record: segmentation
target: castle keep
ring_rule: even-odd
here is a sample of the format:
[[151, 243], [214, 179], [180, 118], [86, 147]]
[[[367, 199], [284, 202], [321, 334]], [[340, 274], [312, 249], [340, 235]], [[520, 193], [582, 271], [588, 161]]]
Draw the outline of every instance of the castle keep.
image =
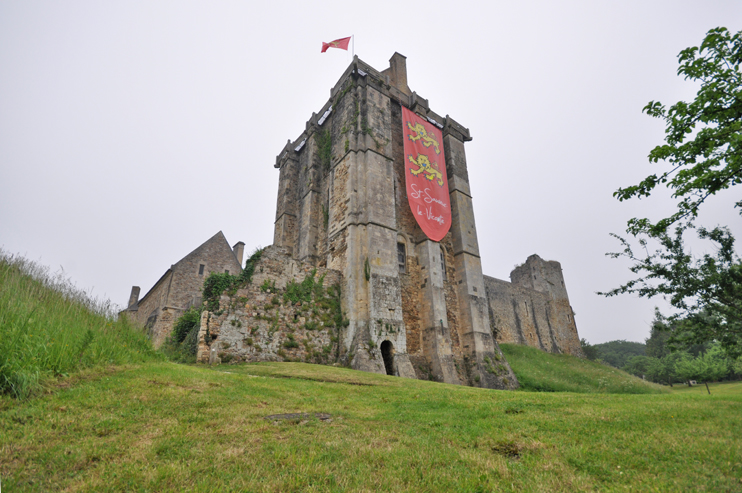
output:
[[[498, 347], [498, 342], [529, 344], [547, 351], [581, 355], [579, 339], [559, 264], [533, 256], [511, 273], [511, 283], [483, 276], [464, 144], [471, 139], [469, 130], [451, 118], [435, 111], [427, 101], [408, 88], [405, 57], [395, 52], [387, 69], [379, 72], [356, 57], [331, 91], [329, 100], [307, 123], [304, 132], [281, 150], [275, 163], [279, 176], [274, 241], [255, 262], [252, 283], [221, 297], [218, 309], [202, 314], [198, 360], [203, 361], [294, 360], [343, 363], [360, 370], [490, 388], [516, 388], [518, 382]], [[405, 175], [414, 163], [432, 179], [437, 165], [416, 163], [406, 150], [413, 126], [405, 115], [421, 122], [442, 150], [440, 170], [445, 162], [445, 174], [436, 178], [447, 190], [446, 199], [431, 199], [450, 208], [450, 224], [440, 241], [433, 241], [421, 228], [422, 209], [413, 214]], [[442, 224], [446, 218], [425, 212]]]

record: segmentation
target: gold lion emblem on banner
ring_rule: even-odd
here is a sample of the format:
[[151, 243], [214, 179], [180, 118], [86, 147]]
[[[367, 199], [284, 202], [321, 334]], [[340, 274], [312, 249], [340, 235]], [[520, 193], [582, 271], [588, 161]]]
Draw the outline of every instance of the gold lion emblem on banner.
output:
[[429, 148], [433, 146], [436, 154], [440, 154], [439, 144], [434, 135], [428, 134], [426, 130], [422, 124], [417, 123], [413, 126], [411, 122], [407, 122], [407, 125], [410, 130], [416, 134], [414, 135], [409, 135], [409, 139], [414, 142], [422, 139], [422, 143], [424, 147]]
[[418, 158], [414, 159], [411, 154], [408, 157], [410, 162], [418, 166], [418, 169], [409, 168], [412, 175], [417, 176], [421, 173], [423, 173], [423, 177], [430, 181], [436, 180], [439, 186], [443, 186], [443, 180], [441, 172], [437, 168], [437, 164], [431, 163], [426, 155], [418, 154]]

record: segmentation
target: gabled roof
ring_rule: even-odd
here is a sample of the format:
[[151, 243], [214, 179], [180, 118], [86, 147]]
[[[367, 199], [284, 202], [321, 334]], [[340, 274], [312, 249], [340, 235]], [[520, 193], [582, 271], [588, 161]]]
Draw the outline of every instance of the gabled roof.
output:
[[240, 263], [222, 231], [221, 230], [203, 243], [198, 247], [170, 267], [173, 269], [192, 255], [196, 254], [207, 246], [211, 243], [221, 243], [231, 254], [237, 262], [238, 264]]
[[174, 271], [177, 266], [188, 258], [199, 253], [202, 250], [208, 245], [212, 243], [221, 243], [231, 254], [237, 263], [240, 263], [222, 231], [221, 230], [199, 246], [170, 267], [147, 292], [142, 298], [138, 300], [136, 304], [131, 307], [127, 307], [124, 311], [129, 310], [134, 311], [131, 309], [138, 309], [139, 304], [143, 302], [166, 277], [170, 273]]

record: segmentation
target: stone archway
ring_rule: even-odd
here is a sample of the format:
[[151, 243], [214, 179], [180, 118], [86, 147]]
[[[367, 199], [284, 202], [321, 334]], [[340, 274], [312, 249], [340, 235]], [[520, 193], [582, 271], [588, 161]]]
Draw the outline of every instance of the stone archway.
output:
[[394, 376], [394, 350], [393, 346], [391, 342], [387, 340], [382, 342], [380, 347], [385, 368], [387, 376], [388, 375]]

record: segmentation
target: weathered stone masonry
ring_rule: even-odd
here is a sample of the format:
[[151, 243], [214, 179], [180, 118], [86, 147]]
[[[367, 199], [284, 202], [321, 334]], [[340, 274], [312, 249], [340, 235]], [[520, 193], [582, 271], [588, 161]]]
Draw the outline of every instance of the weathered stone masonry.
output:
[[[470, 131], [449, 117], [435, 113], [425, 99], [408, 89], [405, 58], [395, 53], [388, 69], [379, 72], [356, 57], [331, 91], [330, 98], [317, 115], [313, 114], [300, 138], [288, 142], [276, 159], [279, 181], [273, 246], [268, 248], [259, 263], [252, 283], [231, 296], [222, 296], [219, 313], [204, 312], [201, 327], [199, 361], [301, 360], [344, 363], [361, 370], [491, 388], [515, 388], [519, 384], [498, 347], [498, 341], [528, 344], [549, 351], [580, 355], [579, 339], [559, 264], [533, 256], [511, 275], [511, 283], [483, 276], [464, 145], [470, 139]], [[406, 197], [401, 107], [407, 107], [442, 130], [452, 212], [452, 229], [439, 243], [429, 240], [416, 223]], [[348, 321], [339, 327], [314, 324], [328, 321], [328, 314], [316, 311], [310, 315], [304, 305], [286, 304], [281, 296], [288, 282], [300, 282], [312, 272], [324, 276], [325, 287], [336, 282], [340, 288], [342, 309]], [[266, 292], [267, 283], [275, 283], [275, 292]]]
[[338, 329], [332, 324], [332, 312], [315, 303], [289, 303], [282, 295], [290, 281], [300, 282], [309, 276], [326, 288], [338, 285], [340, 281], [340, 272], [315, 267], [311, 264], [291, 258], [286, 248], [272, 246], [265, 249], [250, 284], [243, 286], [230, 296], [223, 294], [220, 300], [220, 311], [213, 313], [204, 310], [202, 317], [197, 360], [204, 363], [297, 360], [319, 363], [329, 363], [337, 360]]
[[493, 333], [499, 342], [523, 344], [533, 346], [549, 352], [582, 356], [576, 325], [559, 262], [545, 261], [536, 255], [532, 255], [520, 266], [511, 273], [511, 283], [485, 276], [485, 283], [490, 311], [490, 318]]
[[201, 293], [204, 279], [212, 272], [228, 272], [237, 275], [241, 270], [242, 257], [244, 252], [244, 242], [239, 242], [230, 248], [224, 234], [220, 231], [182, 259], [171, 266], [141, 300], [138, 298], [140, 290], [138, 286], [133, 286], [128, 307], [121, 312], [140, 325], [146, 326], [155, 346], [159, 347], [171, 332], [175, 320], [186, 310], [192, 306], [201, 304]]

